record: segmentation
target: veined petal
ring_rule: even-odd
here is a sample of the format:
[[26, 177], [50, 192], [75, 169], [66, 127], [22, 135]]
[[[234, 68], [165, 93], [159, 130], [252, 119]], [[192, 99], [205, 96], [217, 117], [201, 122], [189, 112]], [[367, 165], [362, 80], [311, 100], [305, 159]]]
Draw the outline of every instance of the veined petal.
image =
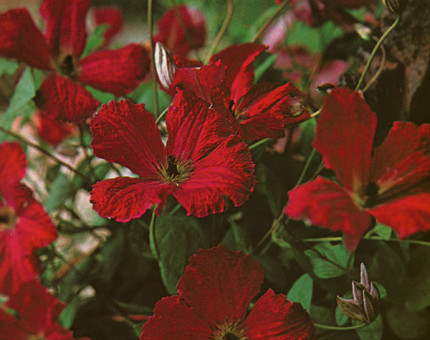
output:
[[317, 125], [314, 146], [322, 155], [325, 166], [329, 169], [333, 169], [339, 180], [346, 189], [350, 192], [358, 192], [364, 184], [368, 183], [370, 175], [371, 156], [375, 127], [376, 129], [376, 116], [370, 109], [358, 93], [344, 88], [339, 88], [332, 91], [325, 99], [321, 114]]
[[144, 214], [152, 205], [158, 204], [159, 208], [163, 206], [168, 195], [174, 190], [174, 186], [153, 181], [138, 178], [122, 177], [104, 180], [95, 184], [91, 193], [91, 202], [95, 211], [102, 217], [113, 218], [120, 222], [126, 222], [132, 219], [137, 218]]
[[49, 48], [41, 31], [36, 26], [27, 9], [23, 8], [19, 8], [10, 10], [0, 15], [0, 55], [9, 58], [13, 58], [19, 61], [24, 62], [30, 66], [45, 70], [52, 70], [52, 59]]
[[276, 339], [283, 340], [297, 340], [314, 339], [314, 327], [312, 321], [307, 313], [300, 304], [287, 300], [285, 295], [281, 294], [275, 294], [270, 288], [255, 304], [243, 325], [248, 330], [246, 334], [249, 339], [256, 340]]
[[319, 176], [318, 178], [297, 187], [289, 192], [289, 201], [284, 213], [294, 219], [303, 219], [315, 225], [327, 228], [336, 231], [342, 231], [345, 237], [344, 242], [348, 250], [353, 251], [358, 243], [362, 234], [370, 225], [371, 220], [369, 214], [365, 211], [360, 209], [354, 202], [349, 194], [338, 184]]
[[430, 192], [420, 193], [393, 200], [367, 210], [371, 214], [375, 217], [378, 222], [388, 226], [398, 233], [400, 238], [404, 238], [418, 232], [430, 230]]
[[155, 123], [155, 119], [151, 113], [145, 110], [145, 104], [134, 104], [128, 100], [124, 100], [118, 102], [112, 101], [102, 107], [92, 120], [90, 125], [93, 138], [91, 145], [96, 156], [111, 162], [115, 162], [128, 168], [136, 174], [148, 179], [157, 180], [158, 176], [156, 166], [160, 163], [164, 161], [164, 146], [162, 142], [160, 133]]
[[222, 141], [220, 145], [205, 157], [195, 163], [190, 179], [178, 187], [174, 194], [179, 203], [187, 210], [188, 215], [193, 215], [198, 217], [202, 217], [212, 214], [224, 211], [225, 203], [225, 196], [229, 197], [233, 202], [235, 206], [240, 206], [246, 201], [253, 190], [256, 181], [254, 173], [254, 166], [247, 145], [234, 136]]
[[45, 36], [50, 45], [52, 55], [56, 57], [70, 55], [76, 58], [80, 57], [85, 47], [86, 41], [86, 17], [90, 4], [90, 0], [44, 0], [41, 5], [40, 9], [40, 13], [46, 22], [46, 31]]
[[144, 78], [148, 72], [150, 63], [147, 50], [142, 46], [138, 44], [130, 44], [116, 50], [104, 50], [91, 54], [79, 62], [78, 80], [85, 84], [105, 92], [109, 92], [117, 96], [122, 96], [134, 90]]
[[19, 143], [15, 142], [3, 142], [0, 146], [0, 194], [5, 186], [13, 186], [17, 184], [25, 175], [27, 162], [25, 154], [22, 148]]
[[178, 296], [169, 296], [161, 299], [156, 305], [154, 309], [154, 313], [143, 326], [142, 329], [141, 340], [158, 340], [162, 339], [181, 340], [193, 340], [210, 339], [212, 332], [208, 325], [194, 312], [192, 307], [190, 307]]
[[91, 94], [81, 85], [68, 78], [52, 73], [51, 73], [42, 84], [41, 88], [38, 90], [36, 98], [36, 104], [41, 112], [43, 114], [52, 119], [64, 120], [70, 122], [80, 122], [90, 117], [96, 110], [99, 105], [99, 102], [93, 98]]
[[214, 248], [197, 251], [190, 259], [190, 263], [186, 268], [185, 272], [177, 284], [177, 288], [180, 295], [193, 310], [194, 313], [207, 322], [211, 327], [229, 321], [238, 321], [244, 319], [249, 304], [259, 291], [264, 278], [264, 272], [258, 262], [248, 255], [241, 252], [231, 252], [221, 245]]

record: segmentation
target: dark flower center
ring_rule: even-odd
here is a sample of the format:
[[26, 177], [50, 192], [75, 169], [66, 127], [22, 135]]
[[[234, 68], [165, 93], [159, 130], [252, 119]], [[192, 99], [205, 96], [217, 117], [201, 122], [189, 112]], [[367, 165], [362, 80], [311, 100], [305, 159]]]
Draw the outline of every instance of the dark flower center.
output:
[[371, 181], [372, 182], [369, 182], [364, 191], [364, 193], [367, 198], [365, 202], [365, 207], [369, 207], [373, 206], [377, 203], [379, 187], [375, 182]]
[[223, 337], [223, 340], [239, 340], [240, 338], [234, 334], [230, 333], [226, 333]]
[[73, 57], [72, 55], [67, 55], [63, 60], [60, 66], [61, 72], [65, 75], [71, 77], [74, 75], [75, 67]]
[[12, 229], [15, 225], [16, 221], [16, 217], [14, 212], [11, 208], [4, 206], [5, 207], [0, 207], [0, 231], [4, 231]]
[[225, 322], [225, 323], [218, 325], [218, 326], [212, 337], [213, 340], [248, 340], [248, 337], [246, 337], [246, 332], [241, 326], [239, 322]]
[[239, 121], [240, 122], [245, 120], [249, 117], [248, 116], [246, 111], [235, 110], [233, 109], [234, 105], [234, 101], [232, 99], [229, 104], [229, 110], [235, 119]]
[[168, 156], [165, 162], [159, 165], [158, 170], [162, 182], [172, 184], [179, 185], [187, 181], [190, 177], [193, 169], [192, 163], [189, 159], [184, 161], [177, 159], [173, 156]]

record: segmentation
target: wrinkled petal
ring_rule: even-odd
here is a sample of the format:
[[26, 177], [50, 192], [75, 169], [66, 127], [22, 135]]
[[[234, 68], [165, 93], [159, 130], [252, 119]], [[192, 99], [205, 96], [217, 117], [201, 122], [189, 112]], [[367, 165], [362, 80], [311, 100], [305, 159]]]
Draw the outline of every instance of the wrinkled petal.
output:
[[397, 194], [406, 195], [411, 191], [420, 190], [424, 183], [423, 182], [430, 184], [430, 124], [424, 124], [417, 128], [413, 123], [401, 122], [394, 122], [392, 127], [388, 135], [383, 143], [375, 149], [372, 170], [372, 179], [379, 187], [378, 195], [381, 201]]
[[0, 15], [0, 56], [11, 58], [24, 62], [29, 65], [44, 70], [51, 70], [52, 66], [52, 58], [47, 44], [42, 33], [36, 26], [27, 9], [23, 8], [10, 10]]
[[22, 148], [19, 143], [15, 142], [3, 142], [0, 146], [0, 194], [5, 186], [13, 186], [17, 184], [25, 175], [27, 162], [25, 154]]
[[367, 210], [371, 214], [375, 217], [378, 222], [388, 226], [398, 233], [400, 238], [404, 238], [418, 232], [430, 230], [430, 193], [428, 192], [402, 197]]
[[106, 50], [93, 53], [79, 62], [79, 80], [84, 84], [89, 85], [99, 90], [112, 93], [116, 96], [122, 96], [134, 90], [141, 82], [148, 72], [150, 63], [148, 53], [144, 47], [138, 44], [129, 44], [117, 50]]
[[80, 57], [85, 47], [86, 41], [86, 17], [90, 4], [90, 0], [44, 0], [40, 7], [40, 13], [46, 22], [46, 31], [45, 36], [51, 47], [51, 53], [56, 57], [70, 55], [76, 58]]
[[164, 146], [161, 140], [160, 133], [155, 123], [155, 119], [151, 113], [145, 110], [145, 104], [134, 104], [128, 100], [124, 100], [119, 102], [112, 101], [106, 105], [103, 105], [99, 112], [91, 121], [91, 130], [93, 138], [91, 145], [96, 156], [104, 159], [110, 162], [115, 162], [128, 168], [133, 172], [144, 178], [156, 180], [158, 177], [156, 166], [164, 160]]
[[369, 214], [359, 208], [354, 202], [349, 194], [340, 185], [321, 177], [299, 186], [289, 192], [289, 201], [284, 213], [294, 219], [302, 219], [310, 223], [336, 231], [340, 231], [344, 233], [344, 241], [348, 250], [353, 251], [358, 243], [362, 234], [370, 225], [371, 220]]
[[161, 42], [172, 51], [173, 54], [185, 55], [192, 50], [204, 46], [206, 38], [206, 21], [203, 13], [195, 8], [191, 8], [184, 5], [169, 9], [162, 17], [158, 23], [159, 34], [153, 40]]
[[264, 340], [269, 339], [290, 340], [298, 340], [313, 339], [314, 333], [314, 326], [309, 316], [300, 304], [287, 300], [285, 295], [281, 294], [275, 294], [270, 288], [255, 304], [243, 326], [248, 329], [247, 336], [250, 340]]
[[355, 192], [359, 191], [363, 184], [367, 184], [370, 176], [371, 154], [375, 129], [376, 127], [376, 116], [367, 105], [357, 92], [342, 88], [339, 88], [332, 91], [325, 99], [321, 114], [317, 125], [314, 146], [322, 155], [326, 168], [334, 170], [339, 180], [346, 189], [351, 192]]
[[89, 92], [79, 84], [74, 82], [70, 79], [56, 74], [50, 74], [42, 84], [41, 88], [38, 90], [35, 101], [41, 113], [52, 119], [57, 119], [72, 122], [80, 122], [90, 117], [96, 110], [99, 105], [99, 102], [93, 98]]
[[104, 33], [104, 41], [101, 48], [108, 46], [111, 42], [114, 36], [118, 34], [122, 30], [123, 26], [123, 18], [121, 10], [115, 6], [101, 6], [92, 9], [92, 13], [94, 20], [96, 26], [107, 24], [108, 26], [107, 30]]
[[246, 201], [253, 190], [256, 181], [254, 173], [254, 166], [247, 145], [242, 142], [237, 138], [232, 136], [228, 140], [224, 140], [220, 145], [206, 156], [194, 164], [194, 168], [190, 179], [178, 188], [174, 195], [180, 204], [187, 210], [187, 214], [202, 217], [215, 213], [224, 211], [225, 203], [225, 197], [229, 197], [233, 202], [235, 206], [240, 206]]
[[167, 184], [163, 184], [156, 182], [138, 178], [121, 177], [101, 181], [94, 185], [91, 194], [91, 202], [95, 211], [102, 217], [113, 218], [120, 222], [126, 222], [132, 219], [137, 218], [144, 214], [152, 205], [158, 204], [160, 209], [164, 204], [167, 197], [175, 188]]
[[161, 299], [156, 305], [154, 309], [154, 315], [143, 325], [140, 340], [158, 340], [162, 339], [181, 340], [194, 340], [209, 339], [212, 333], [212, 332], [208, 325], [194, 313], [193, 308], [188, 306], [179, 296], [169, 296]]
[[264, 271], [257, 261], [248, 255], [241, 252], [230, 252], [224, 246], [220, 245], [211, 249], [202, 249], [198, 251], [190, 258], [190, 262], [177, 285], [177, 289], [180, 295], [193, 310], [194, 313], [207, 322], [211, 327], [229, 321], [236, 321], [244, 318], [249, 304], [259, 291], [264, 278]]

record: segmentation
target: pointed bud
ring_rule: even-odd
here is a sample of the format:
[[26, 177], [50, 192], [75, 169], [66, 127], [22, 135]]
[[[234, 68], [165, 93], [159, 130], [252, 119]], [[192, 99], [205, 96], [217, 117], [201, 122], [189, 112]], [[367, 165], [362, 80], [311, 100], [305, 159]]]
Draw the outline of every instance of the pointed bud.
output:
[[408, 0], [382, 0], [382, 2], [387, 9], [391, 12], [398, 15], [402, 13], [406, 7], [408, 2]]
[[170, 51], [161, 43], [157, 42], [155, 46], [154, 59], [154, 63], [157, 75], [161, 84], [164, 88], [168, 89], [172, 83], [177, 68], [173, 57]]

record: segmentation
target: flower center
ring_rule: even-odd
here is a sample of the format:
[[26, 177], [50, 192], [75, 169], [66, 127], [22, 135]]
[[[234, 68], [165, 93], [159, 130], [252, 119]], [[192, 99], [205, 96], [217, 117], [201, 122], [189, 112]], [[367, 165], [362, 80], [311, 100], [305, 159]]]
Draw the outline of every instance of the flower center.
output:
[[11, 208], [4, 206], [0, 208], [0, 231], [4, 231], [12, 229], [15, 225], [16, 221], [16, 217], [14, 212]]
[[173, 156], [168, 156], [165, 162], [161, 164], [158, 168], [158, 172], [161, 178], [161, 181], [165, 183], [179, 185], [187, 181], [190, 177], [193, 169], [192, 162], [189, 160], [184, 161], [177, 159]]
[[371, 181], [373, 182], [369, 182], [364, 191], [365, 196], [367, 197], [364, 205], [365, 207], [369, 207], [373, 206], [377, 203], [378, 199], [378, 193], [379, 189], [378, 185], [375, 182]]
[[60, 69], [61, 73], [69, 77], [73, 77], [75, 74], [75, 68], [73, 56], [69, 54], [64, 58], [60, 65]]
[[239, 322], [226, 322], [218, 326], [217, 329], [214, 333], [212, 339], [215, 340], [249, 340], [246, 336], [246, 331], [240, 326]]

